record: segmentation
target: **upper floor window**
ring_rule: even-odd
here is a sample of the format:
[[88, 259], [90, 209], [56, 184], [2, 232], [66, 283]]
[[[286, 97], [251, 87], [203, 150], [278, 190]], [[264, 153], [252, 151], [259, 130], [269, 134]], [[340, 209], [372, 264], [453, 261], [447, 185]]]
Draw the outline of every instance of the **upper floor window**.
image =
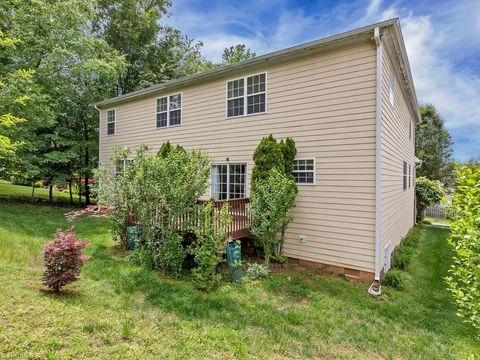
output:
[[107, 135], [113, 135], [115, 134], [116, 124], [115, 126], [116, 120], [116, 110], [114, 109], [112, 109], [107, 111], [107, 122], [106, 120], [107, 128]]
[[395, 81], [395, 76], [393, 72], [390, 76], [389, 87], [389, 99], [392, 106], [394, 105], [394, 99]]
[[412, 137], [412, 120], [409, 120], [409, 138], [411, 141]]
[[308, 184], [315, 184], [315, 161], [312, 157], [308, 159], [295, 159], [293, 167], [293, 175], [297, 184], [301, 185]]
[[182, 104], [182, 93], [171, 95], [163, 97], [157, 99], [156, 104], [156, 127], [159, 128], [180, 125], [182, 116], [181, 112]]
[[407, 162], [403, 161], [403, 190], [406, 190], [407, 188]]
[[227, 117], [232, 117], [263, 113], [266, 111], [266, 73], [259, 74], [233, 80], [227, 82]]
[[211, 179], [212, 179], [211, 186], [211, 193], [214, 200], [223, 200], [240, 198], [244, 198], [246, 195], [246, 163], [236, 163], [234, 164], [215, 164], [212, 166]]

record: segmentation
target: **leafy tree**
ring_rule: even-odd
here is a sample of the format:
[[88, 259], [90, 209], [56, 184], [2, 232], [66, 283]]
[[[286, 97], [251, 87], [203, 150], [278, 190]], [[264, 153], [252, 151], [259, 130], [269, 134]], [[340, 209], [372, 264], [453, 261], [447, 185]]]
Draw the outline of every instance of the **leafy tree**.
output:
[[171, 2], [166, 0], [98, 0], [93, 27], [94, 32], [125, 57], [127, 66], [125, 71], [121, 73], [118, 79], [117, 93], [122, 94], [157, 83], [187, 75], [208, 69], [213, 64], [204, 60], [201, 56], [200, 51], [202, 44], [182, 35], [179, 30], [161, 24], [166, 15]]
[[441, 184], [438, 180], [430, 180], [424, 177], [419, 177], [421, 178], [417, 178], [415, 190], [416, 190], [416, 197], [417, 221], [421, 221], [424, 216], [423, 214], [426, 207], [430, 205], [438, 203], [445, 195], [444, 190]]
[[421, 123], [417, 125], [415, 134], [416, 144], [416, 156], [422, 160], [422, 166], [417, 169], [417, 175], [420, 177], [426, 177], [432, 180], [439, 180], [446, 185], [450, 183], [452, 179], [453, 165], [452, 157], [453, 151], [451, 147], [452, 144], [451, 137], [445, 126], [444, 120], [440, 115], [434, 105], [429, 104], [420, 107], [420, 111], [422, 119]]
[[253, 58], [257, 55], [248, 48], [247, 49], [245, 44], [238, 44], [229, 48], [225, 48], [223, 53], [222, 58], [224, 64], [232, 64]]
[[[16, 135], [23, 145], [16, 151], [15, 158], [11, 160], [13, 173], [33, 181], [37, 179], [45, 179], [49, 181], [51, 190], [54, 183], [72, 179], [74, 173], [90, 177], [91, 168], [96, 166], [98, 114], [93, 107], [93, 103], [114, 94], [114, 85], [123, 64], [122, 58], [103, 41], [92, 36], [90, 27], [94, 5], [93, 0], [65, 1], [52, 2], [45, 0], [30, 2], [15, 0], [8, 0], [0, 9], [0, 14], [7, 19], [5, 28], [9, 37], [18, 40], [12, 53], [6, 58], [1, 58], [6, 70], [13, 73], [27, 69], [29, 85], [27, 89], [28, 111], [23, 117], [25, 121], [19, 126]], [[25, 110], [17, 102], [12, 105], [12, 113], [20, 113]], [[86, 186], [86, 200], [89, 201], [88, 186]]]
[[451, 275], [447, 278], [447, 282], [459, 309], [458, 314], [474, 326], [480, 335], [480, 218], [480, 168], [465, 167], [456, 172], [456, 190], [452, 197], [451, 212], [451, 235], [448, 241], [454, 250], [453, 263], [449, 271]]
[[254, 222], [251, 231], [258, 239], [262, 244], [264, 250], [266, 267], [268, 265], [271, 257], [276, 249], [282, 246], [284, 240], [283, 235], [279, 236], [291, 219], [291, 210], [295, 203], [297, 197], [296, 184], [291, 178], [276, 168], [270, 170], [266, 179], [259, 179], [255, 187], [252, 191], [251, 200], [251, 212]]

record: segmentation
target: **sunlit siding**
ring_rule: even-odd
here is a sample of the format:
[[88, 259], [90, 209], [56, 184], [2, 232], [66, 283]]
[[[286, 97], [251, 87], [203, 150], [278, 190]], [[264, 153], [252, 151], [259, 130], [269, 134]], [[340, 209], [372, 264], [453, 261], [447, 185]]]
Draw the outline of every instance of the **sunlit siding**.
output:
[[[367, 41], [274, 65], [253, 68], [247, 73], [232, 73], [232, 76], [188, 87], [161, 92], [156, 95], [113, 106], [117, 115], [116, 136], [104, 136], [106, 107], [101, 114], [101, 141], [100, 158], [102, 163], [107, 163], [116, 145], [132, 147], [144, 143], [150, 145], [155, 152], [166, 139], [190, 149], [204, 149], [216, 161], [247, 162], [249, 176], [253, 165], [252, 154], [261, 138], [270, 134], [279, 139], [290, 136], [296, 141], [299, 157], [314, 157], [316, 161], [316, 184], [312, 186], [299, 186], [299, 200], [294, 211], [294, 219], [286, 232], [285, 254], [291, 257], [372, 272], [374, 268], [374, 216], [375, 170], [375, 49], [373, 42]], [[267, 71], [267, 113], [236, 118], [226, 118], [226, 81], [235, 77], [258, 73]], [[182, 123], [179, 127], [155, 129], [155, 98], [179, 91], [183, 93]], [[299, 243], [298, 235], [306, 235], [307, 239], [304, 244]]]
[[[381, 228], [382, 239], [381, 258], [383, 265], [385, 247], [390, 241], [392, 250], [407, 233], [414, 224], [414, 192], [413, 176], [415, 163], [414, 150], [414, 119], [407, 105], [405, 96], [399, 85], [400, 79], [395, 78], [394, 95], [394, 105], [390, 101], [390, 84], [393, 65], [388, 53], [384, 50], [382, 68], [382, 159], [381, 197], [382, 201]], [[408, 165], [410, 165], [412, 178], [410, 188], [407, 181], [407, 189], [403, 190], [403, 161], [407, 161], [407, 177], [408, 175]], [[411, 138], [409, 128], [409, 122], [411, 122]]]

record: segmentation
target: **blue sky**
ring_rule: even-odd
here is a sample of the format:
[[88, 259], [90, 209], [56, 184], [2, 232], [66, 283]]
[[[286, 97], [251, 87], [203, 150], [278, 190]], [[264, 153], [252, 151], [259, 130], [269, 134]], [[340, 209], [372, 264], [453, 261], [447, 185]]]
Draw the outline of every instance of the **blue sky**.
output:
[[415, 0], [399, 1], [366, 0], [342, 1], [295, 1], [249, 0], [239, 1], [209, 0], [174, 0], [168, 22], [189, 36], [204, 43], [203, 54], [207, 59], [219, 61], [224, 48], [239, 43], [244, 43], [259, 55], [283, 48], [398, 16], [401, 22], [418, 98], [420, 103], [434, 103], [444, 118], [454, 141], [454, 155], [457, 160], [466, 161], [473, 158], [480, 158], [480, 0], [436, 1]]

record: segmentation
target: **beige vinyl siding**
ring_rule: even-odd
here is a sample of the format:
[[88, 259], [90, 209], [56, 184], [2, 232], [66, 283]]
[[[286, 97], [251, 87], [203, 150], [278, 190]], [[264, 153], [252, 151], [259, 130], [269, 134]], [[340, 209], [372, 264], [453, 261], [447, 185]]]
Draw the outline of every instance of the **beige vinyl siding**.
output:
[[[299, 199], [294, 210], [293, 220], [286, 232], [285, 255], [296, 258], [373, 272], [374, 266], [375, 132], [375, 46], [370, 40], [353, 45], [314, 54], [284, 63], [254, 68], [248, 72], [235, 72], [230, 76], [188, 87], [176, 88], [147, 97], [115, 105], [117, 120], [115, 136], [105, 136], [105, 115], [109, 107], [102, 109], [101, 116], [102, 128], [100, 161], [107, 164], [115, 146], [133, 147], [143, 143], [150, 145], [155, 152], [166, 139], [190, 149], [194, 148], [206, 150], [215, 162], [246, 162], [249, 177], [253, 166], [252, 154], [261, 138], [270, 134], [279, 139], [289, 136], [296, 140], [299, 158], [316, 158], [316, 185], [299, 186]], [[226, 119], [226, 81], [261, 72], [267, 72], [267, 113]], [[155, 98], [182, 91], [182, 125], [174, 128], [155, 129]], [[307, 239], [303, 245], [299, 241], [299, 235], [306, 235]]]
[[[382, 238], [381, 255], [381, 267], [384, 263], [384, 253], [385, 247], [390, 241], [392, 250], [398, 245], [414, 224], [414, 185], [413, 176], [415, 163], [414, 148], [414, 118], [407, 105], [405, 96], [400, 87], [400, 79], [396, 75], [394, 90], [394, 106], [390, 102], [390, 77], [393, 71], [393, 64], [388, 52], [384, 50], [383, 54], [382, 73], [382, 142], [381, 163], [382, 167], [381, 182], [381, 234]], [[403, 161], [407, 161], [407, 176], [408, 178], [408, 164], [411, 168], [412, 181], [409, 189], [407, 177], [407, 189], [403, 191]], [[409, 124], [412, 120], [412, 139], [409, 138]]]

